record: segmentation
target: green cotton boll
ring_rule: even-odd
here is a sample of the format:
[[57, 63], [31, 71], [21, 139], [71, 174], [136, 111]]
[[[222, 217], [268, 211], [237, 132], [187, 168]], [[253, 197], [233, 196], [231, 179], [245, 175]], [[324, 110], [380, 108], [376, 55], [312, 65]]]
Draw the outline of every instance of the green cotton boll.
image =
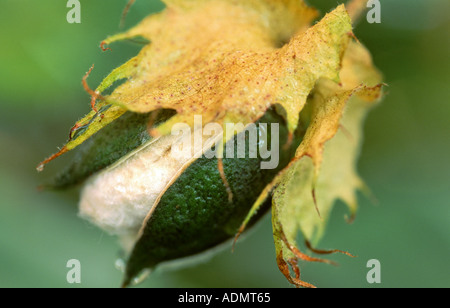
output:
[[[307, 242], [316, 244], [324, 232], [326, 223], [336, 200], [344, 200], [354, 215], [357, 207], [356, 192], [366, 187], [356, 172], [357, 157], [362, 140], [362, 123], [366, 113], [382, 98], [382, 77], [373, 64], [370, 53], [357, 40], [352, 31], [354, 23], [365, 7], [364, 1], [356, 0], [340, 5], [316, 22], [319, 13], [301, 0], [166, 0], [167, 8], [160, 13], [150, 15], [135, 27], [101, 41], [100, 47], [106, 52], [108, 45], [117, 41], [139, 37], [149, 41], [137, 55], [112, 71], [93, 91], [85, 82], [93, 66], [83, 78], [83, 86], [91, 96], [92, 111], [74, 124], [68, 141], [59, 151], [40, 163], [36, 169], [41, 172], [46, 164], [69, 151], [77, 150], [79, 154], [50, 187], [62, 188], [85, 181], [80, 204], [80, 215], [111, 234], [118, 236], [127, 254], [127, 262], [124, 286], [128, 285], [145, 269], [152, 269], [163, 263], [198, 254], [239, 235], [272, 205], [272, 224], [278, 267], [289, 282], [300, 287], [314, 287], [300, 279], [298, 259], [322, 262], [329, 261], [304, 256], [295, 240], [300, 232]], [[279, 135], [268, 141], [279, 152], [274, 169], [262, 167], [273, 160], [261, 154], [254, 159], [249, 149], [241, 153], [236, 145], [245, 135], [244, 124], [231, 135], [227, 126], [232, 123], [255, 124], [260, 135], [263, 129], [258, 124], [279, 124]], [[191, 141], [192, 136], [174, 135], [172, 130], [178, 125], [193, 131], [195, 152], [188, 155], [172, 155], [179, 146]], [[195, 141], [196, 132], [213, 127], [214, 134], [200, 134], [200, 148]], [[203, 125], [197, 127], [195, 118], [201, 116]], [[172, 110], [164, 119], [160, 110]], [[123, 79], [109, 94], [105, 91]], [[224, 129], [223, 134], [217, 132], [217, 127]]]
[[[109, 166], [135, 149], [150, 140], [151, 138], [147, 131], [147, 126], [152, 113], [142, 114], [127, 112], [122, 116], [99, 132], [95, 134], [88, 140], [80, 146], [73, 160], [56, 176], [48, 183], [42, 186], [52, 189], [64, 189], [83, 182], [90, 176], [99, 171]], [[155, 125], [165, 121], [175, 113], [171, 110], [165, 110], [160, 112]]]
[[[127, 266], [124, 285], [128, 285], [142, 270], [155, 267], [161, 263], [195, 255], [214, 247], [234, 237], [252, 206], [262, 191], [273, 179], [279, 171], [287, 165], [293, 156], [299, 143], [299, 132], [288, 149], [283, 148], [288, 141], [288, 132], [286, 122], [275, 111], [270, 110], [255, 125], [259, 136], [262, 123], [267, 123], [266, 143], [271, 144], [271, 124], [277, 123], [279, 128], [279, 161], [276, 169], [261, 169], [262, 156], [251, 158], [249, 142], [250, 138], [246, 138], [245, 158], [238, 158], [238, 140], [247, 132], [243, 131], [225, 144], [224, 154], [232, 142], [235, 155], [231, 158], [223, 157], [223, 169], [233, 197], [230, 203], [227, 188], [220, 175], [217, 158], [208, 158], [204, 155], [193, 162], [184, 171], [182, 166], [186, 163], [183, 159], [171, 158], [170, 148], [179, 136], [170, 135], [154, 140], [150, 140], [104, 170], [89, 179], [83, 189], [80, 204], [80, 215], [110, 233], [119, 236], [125, 251], [130, 253]], [[264, 206], [252, 220], [251, 225], [269, 209], [270, 202], [266, 202]], [[170, 183], [175, 176], [175, 181]]]

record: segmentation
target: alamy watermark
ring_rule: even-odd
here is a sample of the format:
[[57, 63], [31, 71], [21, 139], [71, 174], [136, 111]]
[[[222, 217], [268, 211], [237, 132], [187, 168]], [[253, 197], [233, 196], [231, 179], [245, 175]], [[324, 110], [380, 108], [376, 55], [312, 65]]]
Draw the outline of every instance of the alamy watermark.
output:
[[70, 269], [67, 273], [66, 278], [67, 282], [70, 284], [80, 284], [81, 282], [81, 264], [79, 260], [75, 259], [71, 259], [67, 261], [66, 266], [66, 267]]
[[[380, 0], [367, 0], [367, 8], [370, 8], [366, 16], [367, 22], [371, 24], [376, 23], [381, 23], [381, 5]], [[66, 7], [71, 9], [67, 12], [66, 18], [67, 22], [72, 24], [75, 23], [81, 23], [81, 4], [79, 0], [68, 0], [66, 6]]]
[[371, 24], [376, 23], [381, 23], [381, 4], [379, 0], [368, 0], [367, 4], [367, 8], [370, 8], [370, 10], [368, 11], [366, 16], [367, 22]]
[[67, 14], [66, 17], [67, 22], [72, 24], [75, 23], [81, 23], [81, 5], [79, 0], [68, 0], [66, 6], [67, 8], [71, 8], [70, 9]]
[[376, 259], [372, 259], [367, 262], [367, 268], [370, 268], [366, 276], [366, 279], [369, 284], [380, 284], [381, 282], [381, 264], [379, 260]]
[[[171, 135], [179, 137], [175, 143], [171, 146], [171, 156], [180, 159], [188, 159], [192, 157], [198, 158], [203, 155], [207, 158], [262, 158], [260, 165], [261, 169], [274, 169], [278, 167], [279, 161], [279, 123], [252, 123], [245, 125], [242, 123], [225, 123], [225, 131], [220, 123], [210, 122], [203, 126], [203, 120], [201, 115], [194, 115], [194, 128], [185, 123], [178, 123], [172, 126]], [[226, 143], [224, 150], [222, 146], [224, 140], [231, 141]], [[232, 141], [236, 135], [236, 142]], [[205, 147], [211, 147], [205, 151]]]

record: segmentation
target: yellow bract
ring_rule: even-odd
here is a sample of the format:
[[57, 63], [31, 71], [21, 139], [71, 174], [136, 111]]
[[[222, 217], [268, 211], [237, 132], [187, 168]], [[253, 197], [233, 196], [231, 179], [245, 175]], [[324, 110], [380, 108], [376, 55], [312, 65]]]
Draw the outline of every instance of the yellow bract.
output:
[[[278, 257], [277, 261], [282, 272], [292, 283], [304, 286], [302, 281], [291, 276], [287, 265], [289, 263], [294, 271], [298, 271], [296, 263], [288, 262], [294, 258], [303, 258], [298, 253], [296, 239], [300, 230], [306, 241], [317, 243], [323, 233], [334, 203], [339, 199], [346, 202], [353, 216], [357, 208], [356, 191], [365, 189], [365, 185], [356, 173], [356, 163], [362, 139], [362, 123], [370, 107], [381, 97], [381, 76], [373, 66], [368, 52], [359, 44], [352, 42], [346, 52], [340, 73], [341, 85], [337, 84], [330, 80], [319, 80], [309, 102], [311, 106], [310, 123], [304, 138], [296, 153], [296, 157], [286, 169], [281, 172], [271, 186], [278, 185], [273, 192], [272, 218], [274, 229], [274, 238]], [[325, 261], [317, 259], [311, 261]]]
[[113, 105], [99, 116], [93, 111], [77, 123], [73, 140], [69, 141], [63, 150], [71, 150], [128, 110], [143, 113], [164, 108], [177, 110], [177, 115], [157, 129], [157, 134], [168, 134], [174, 123], [184, 122], [192, 125], [193, 114], [202, 114], [205, 124], [211, 121], [222, 123], [229, 122], [252, 123], [262, 116], [270, 106], [278, 104], [284, 107], [291, 132], [295, 130], [300, 112], [306, 102], [307, 97], [319, 78], [329, 78], [337, 80], [341, 57], [348, 43], [351, 30], [350, 20], [343, 5], [339, 7], [311, 29], [307, 27], [317, 14], [315, 10], [308, 8], [302, 1], [292, 0], [271, 1], [267, 0], [219, 0], [191, 1], [167, 1], [168, 8], [160, 14], [152, 15], [130, 31], [111, 37], [102, 43], [107, 44], [117, 40], [141, 36], [151, 41], [137, 56], [112, 72], [96, 90], [100, 94], [118, 80], [128, 79], [108, 96], [98, 103], [98, 107]]

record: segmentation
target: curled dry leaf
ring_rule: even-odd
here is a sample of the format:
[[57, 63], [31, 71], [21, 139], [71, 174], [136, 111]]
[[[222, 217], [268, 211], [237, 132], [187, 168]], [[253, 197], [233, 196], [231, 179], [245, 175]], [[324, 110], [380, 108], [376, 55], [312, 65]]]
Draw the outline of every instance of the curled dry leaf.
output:
[[[313, 286], [302, 281], [296, 259], [319, 261], [301, 253], [295, 240], [300, 231], [308, 242], [316, 243], [322, 235], [334, 202], [340, 198], [348, 204], [352, 213], [356, 211], [355, 191], [364, 187], [355, 167], [362, 136], [362, 122], [367, 112], [381, 96], [381, 77], [372, 64], [370, 53], [353, 37], [351, 19], [344, 5], [339, 6], [313, 25], [318, 13], [300, 0], [165, 0], [167, 7], [163, 12], [149, 16], [129, 31], [108, 38], [101, 43], [102, 50], [115, 41], [140, 37], [149, 41], [138, 55], [110, 73], [92, 94], [93, 110], [72, 128], [68, 142], [61, 150], [39, 165], [39, 171], [51, 160], [79, 146], [77, 158], [50, 186], [64, 187], [87, 180], [81, 199], [81, 214], [113, 234], [119, 235], [128, 254], [128, 262], [124, 282], [125, 287], [145, 268], [154, 268], [163, 262], [197, 254], [240, 234], [271, 206], [278, 266], [289, 281], [299, 286]], [[202, 115], [202, 124], [217, 123], [225, 132], [227, 123], [277, 123], [280, 127], [278, 146], [281, 153], [278, 167], [272, 170], [261, 170], [258, 159], [210, 159], [205, 157], [214, 145], [223, 150], [233, 145], [249, 126], [243, 126], [231, 136], [212, 132], [198, 152], [177, 161], [167, 156], [177, 138], [170, 134], [175, 124], [185, 123], [195, 131], [194, 115]], [[102, 94], [119, 80], [124, 81], [108, 95]], [[359, 10], [361, 1], [353, 1], [351, 14]]]

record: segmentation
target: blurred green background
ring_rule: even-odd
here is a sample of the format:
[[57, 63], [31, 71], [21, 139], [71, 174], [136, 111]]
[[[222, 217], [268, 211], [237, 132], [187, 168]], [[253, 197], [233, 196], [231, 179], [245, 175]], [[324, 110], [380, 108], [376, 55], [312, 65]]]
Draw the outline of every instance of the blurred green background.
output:
[[[81, 0], [82, 24], [67, 24], [66, 0], [0, 0], [0, 212], [0, 287], [118, 287], [122, 274], [113, 267], [119, 253], [119, 246], [115, 239], [77, 217], [78, 190], [63, 192], [38, 192], [36, 187], [62, 167], [71, 155], [51, 163], [41, 175], [35, 171], [36, 165], [65, 142], [70, 128], [77, 119], [89, 111], [89, 98], [81, 86], [81, 78], [94, 62], [95, 68], [88, 81], [93, 88], [115, 67], [137, 53], [141, 46], [131, 43], [118, 43], [112, 46], [113, 52], [102, 53], [98, 47], [102, 38], [120, 31], [118, 22], [127, 0]], [[450, 163], [450, 106], [449, 102], [450, 4], [448, 0], [382, 0], [382, 24], [369, 24], [363, 18], [355, 31], [357, 36], [371, 51], [389, 86], [385, 100], [370, 114], [365, 126], [365, 142], [359, 164], [359, 171], [379, 200], [376, 206], [361, 195], [360, 210], [352, 226], [345, 223], [346, 208], [342, 203], [336, 207], [321, 248], [337, 248], [347, 250], [357, 255], [355, 260], [340, 255], [332, 258], [341, 264], [337, 267], [320, 264], [301, 263], [302, 279], [323, 287], [450, 287]], [[224, 250], [207, 262], [180, 271], [154, 272], [142, 287], [290, 287], [276, 266], [270, 219], [267, 215], [262, 223], [237, 246], [235, 252]], [[163, 9], [163, 4], [156, 0], [138, 0], [126, 19], [126, 27], [132, 26], [148, 14]], [[82, 267], [82, 284], [70, 286], [66, 281], [66, 261], [74, 258], [80, 260]], [[369, 285], [366, 280], [368, 259], [381, 260], [381, 285]], [[310, 2], [324, 13], [343, 1], [328, 0]]]

